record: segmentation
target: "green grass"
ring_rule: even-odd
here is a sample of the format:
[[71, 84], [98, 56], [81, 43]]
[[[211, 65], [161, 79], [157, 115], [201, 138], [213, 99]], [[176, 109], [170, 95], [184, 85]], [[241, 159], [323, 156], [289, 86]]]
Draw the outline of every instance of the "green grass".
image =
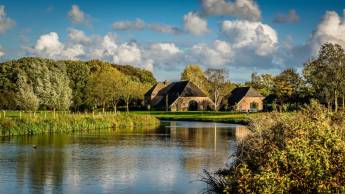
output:
[[133, 112], [136, 114], [150, 115], [162, 120], [178, 120], [199, 121], [221, 122], [229, 123], [242, 124], [247, 124], [250, 122], [249, 117], [249, 115], [261, 114], [259, 113], [248, 113], [226, 112], [221, 112], [201, 111], [197, 111], [179, 112], [175, 112], [153, 111], [142, 111], [140, 112]]
[[74, 114], [67, 112], [35, 112], [1, 111], [0, 114], [0, 136], [27, 135], [49, 133], [69, 133], [73, 132], [103, 129], [126, 129], [131, 130], [134, 128], [142, 128], [143, 130], [157, 127], [159, 124], [159, 120], [153, 116], [142, 114], [128, 113], [113, 114], [115, 113], [74, 113]]

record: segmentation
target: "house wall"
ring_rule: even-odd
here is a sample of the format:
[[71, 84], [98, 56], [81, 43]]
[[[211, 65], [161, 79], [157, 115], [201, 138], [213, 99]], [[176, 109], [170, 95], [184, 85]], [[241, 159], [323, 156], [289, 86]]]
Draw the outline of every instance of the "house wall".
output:
[[263, 109], [263, 99], [265, 98], [261, 97], [245, 97], [236, 105], [235, 110], [238, 111], [246, 111], [246, 112], [250, 111], [250, 105], [253, 101], [254, 102], [258, 104], [257, 111], [262, 111]]
[[170, 107], [171, 111], [188, 111], [190, 100], [191, 102], [193, 100], [197, 102], [198, 106], [198, 110], [206, 110], [213, 109], [214, 105], [210, 98], [206, 97], [179, 97]]

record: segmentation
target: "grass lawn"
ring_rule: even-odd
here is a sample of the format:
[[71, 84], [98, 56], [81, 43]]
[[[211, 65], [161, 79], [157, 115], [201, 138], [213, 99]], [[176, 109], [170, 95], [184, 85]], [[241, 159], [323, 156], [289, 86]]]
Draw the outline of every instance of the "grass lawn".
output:
[[137, 111], [132, 113], [150, 115], [154, 116], [159, 119], [164, 120], [183, 120], [202, 121], [223, 122], [227, 123], [231, 123], [248, 124], [249, 120], [248, 115], [259, 114], [261, 113], [246, 113], [228, 112], [224, 112], [202, 111], [197, 111], [179, 112], [175, 112], [155, 111]]

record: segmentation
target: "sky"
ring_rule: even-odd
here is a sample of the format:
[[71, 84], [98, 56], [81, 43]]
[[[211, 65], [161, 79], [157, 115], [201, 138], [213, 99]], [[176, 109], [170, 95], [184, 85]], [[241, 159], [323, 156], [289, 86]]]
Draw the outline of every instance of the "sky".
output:
[[187, 64], [199, 64], [203, 69], [212, 68], [224, 68], [228, 70], [230, 80], [237, 82], [243, 82], [249, 80], [252, 72], [276, 74], [287, 68], [293, 68], [300, 72], [304, 62], [317, 56], [321, 44], [328, 42], [337, 43], [345, 48], [345, 0], [184, 0], [121, 0], [104, 0], [100, 1], [84, 0], [33, 0], [29, 1], [9, 0], [1, 0], [0, 5], [0, 61], [20, 58], [26, 56], [36, 56], [54, 59], [88, 60], [97, 59], [105, 60], [113, 63], [141, 67], [153, 72], [154, 76], [159, 80], [179, 80], [181, 72]]

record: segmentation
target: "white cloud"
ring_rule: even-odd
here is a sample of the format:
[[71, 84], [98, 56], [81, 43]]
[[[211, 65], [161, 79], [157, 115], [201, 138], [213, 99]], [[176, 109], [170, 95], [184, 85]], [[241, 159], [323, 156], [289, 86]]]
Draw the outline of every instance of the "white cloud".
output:
[[59, 41], [59, 37], [57, 33], [53, 32], [50, 32], [50, 33], [40, 36], [40, 37], [37, 41], [35, 47], [35, 51], [37, 51], [37, 53], [45, 54], [49, 57], [54, 58], [59, 55], [60, 55], [64, 47], [64, 45]]
[[4, 33], [5, 32], [12, 27], [15, 26], [15, 21], [10, 18], [6, 16], [5, 7], [6, 6], [0, 5], [0, 33]]
[[122, 44], [118, 47], [117, 54], [113, 56], [113, 62], [119, 64], [134, 64], [139, 65], [141, 61], [142, 57], [142, 55], [141, 51], [138, 47], [136, 43], [124, 43], [126, 44]]
[[155, 24], [147, 23], [141, 19], [138, 18], [134, 21], [124, 21], [114, 22], [112, 26], [114, 30], [142, 30], [147, 29], [145, 30], [150, 30], [163, 33], [174, 34], [174, 35], [179, 34], [182, 32], [179, 28], [164, 24]]
[[73, 23], [79, 24], [83, 24], [90, 27], [91, 23], [89, 19], [88, 20], [86, 14], [81, 10], [80, 9], [78, 5], [72, 5], [72, 6], [71, 10], [68, 13], [68, 15], [70, 19]]
[[151, 60], [151, 63], [154, 63], [155, 66], [157, 66], [169, 69], [173, 69], [173, 66], [180, 63], [182, 53], [184, 52], [173, 43], [153, 43], [155, 44], [151, 44], [147, 49], [146, 48], [144, 54], [146, 58]]
[[312, 55], [316, 56], [321, 45], [327, 42], [336, 43], [340, 45], [344, 48], [345, 48], [345, 8], [343, 11], [343, 17], [339, 16], [336, 12], [332, 11], [327, 11], [321, 21], [312, 35], [310, 42], [310, 44], [312, 51]]
[[197, 44], [187, 51], [186, 58], [187, 63], [193, 63], [200, 64], [204, 66], [213, 67], [217, 67], [224, 66], [228, 64], [232, 61], [233, 54], [231, 46], [226, 42], [224, 41], [219, 40], [215, 40], [209, 45], [202, 43]]
[[223, 34], [232, 46], [234, 48], [240, 48], [253, 49], [257, 55], [261, 56], [265, 56], [271, 54], [275, 51], [278, 42], [278, 38], [276, 32], [273, 28], [266, 24], [259, 22], [254, 22], [243, 20], [236, 20], [232, 21], [228, 20], [224, 20], [221, 26], [221, 30]]
[[245, 19], [257, 21], [261, 19], [260, 18], [261, 13], [259, 8], [257, 4], [252, 0], [236, 0], [232, 1], [218, 0], [202, 0], [202, 6], [203, 10], [206, 15], [231, 16], [236, 16], [240, 18]]
[[299, 17], [296, 11], [297, 10], [292, 9], [291, 11], [290, 9], [287, 15], [282, 14], [278, 14], [274, 19], [274, 22], [279, 23], [294, 23], [299, 21]]
[[68, 31], [68, 38], [72, 41], [78, 43], [87, 43], [91, 41], [91, 39], [87, 36], [86, 36], [84, 32], [80, 30], [72, 28], [71, 27]]
[[190, 12], [184, 16], [184, 26], [186, 31], [194, 35], [195, 35], [199, 36], [209, 32], [208, 26], [207, 25], [207, 21], [201, 18], [198, 14], [191, 12]]
[[75, 59], [79, 56], [84, 54], [84, 49], [82, 45], [80, 44], [74, 44], [70, 46], [66, 46], [61, 42], [60, 42], [58, 34], [55, 32], [50, 32], [50, 33], [42, 35], [37, 41], [35, 47], [29, 51], [34, 55], [41, 56], [50, 58], [55, 59]]

